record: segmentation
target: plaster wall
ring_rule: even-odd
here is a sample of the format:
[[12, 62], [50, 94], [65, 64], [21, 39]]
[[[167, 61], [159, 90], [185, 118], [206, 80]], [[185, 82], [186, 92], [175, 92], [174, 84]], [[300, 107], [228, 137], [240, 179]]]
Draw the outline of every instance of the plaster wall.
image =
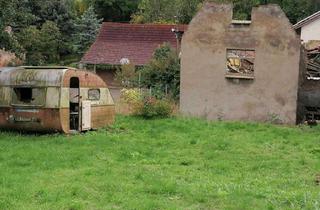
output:
[[[211, 120], [269, 121], [276, 119], [282, 123], [295, 124], [296, 120], [300, 53], [300, 40], [283, 11], [276, 5], [265, 5], [252, 9], [252, 23], [248, 25], [232, 24], [233, 8], [231, 4], [224, 4], [206, 3], [205, 5], [192, 21], [182, 40], [182, 57], [180, 110], [185, 115], [201, 117]], [[226, 78], [226, 67], [227, 49], [250, 49], [255, 50], [255, 66], [254, 79], [232, 79]]]

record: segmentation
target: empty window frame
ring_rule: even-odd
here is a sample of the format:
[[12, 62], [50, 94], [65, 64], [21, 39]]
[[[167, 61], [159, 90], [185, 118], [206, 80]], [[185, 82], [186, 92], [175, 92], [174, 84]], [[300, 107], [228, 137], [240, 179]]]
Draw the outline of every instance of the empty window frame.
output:
[[17, 88], [13, 88], [12, 101], [13, 104], [22, 105], [43, 105], [45, 104], [46, 96], [46, 89], [44, 88], [40, 88], [22, 87], [15, 87]]
[[88, 92], [88, 99], [91, 100], [100, 100], [100, 89], [89, 89]]
[[17, 100], [24, 103], [31, 103], [31, 102], [33, 99], [32, 94], [33, 96], [32, 92], [32, 88], [14, 88], [14, 91], [17, 97]]
[[226, 77], [229, 78], [234, 78], [253, 79], [254, 77], [254, 70], [255, 54], [255, 50], [239, 49], [227, 49], [227, 53], [226, 72]]

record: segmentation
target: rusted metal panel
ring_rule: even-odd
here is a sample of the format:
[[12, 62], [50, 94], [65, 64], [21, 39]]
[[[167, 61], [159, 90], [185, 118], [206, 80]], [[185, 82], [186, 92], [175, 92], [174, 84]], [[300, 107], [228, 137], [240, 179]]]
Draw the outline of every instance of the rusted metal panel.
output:
[[0, 128], [4, 129], [8, 129], [26, 131], [52, 132], [56, 132], [61, 131], [59, 112], [59, 109], [48, 109], [40, 108], [42, 109], [32, 108], [27, 108], [19, 107], [13, 108], [0, 108]]
[[69, 88], [65, 87], [66, 88], [61, 88], [60, 97], [60, 108], [69, 108], [69, 102], [70, 104], [69, 97]]
[[46, 103], [45, 107], [48, 108], [59, 108], [60, 106], [60, 96], [61, 88], [59, 87], [48, 87], [47, 90], [46, 101]]
[[44, 69], [17, 67], [13, 67], [15, 68], [4, 68], [0, 69], [0, 86], [29, 86], [46, 87], [55, 86], [57, 87], [61, 86], [61, 82], [63, 78], [64, 73], [68, 70], [67, 68], [61, 69], [53, 69], [55, 68], [49, 69]]
[[111, 106], [111, 105], [109, 106], [93, 106], [91, 107], [92, 115], [92, 128], [95, 129], [106, 126], [106, 125], [110, 125], [114, 122], [115, 118], [115, 106]]
[[11, 97], [11, 89], [8, 87], [0, 87], [0, 106], [8, 106], [10, 105]]

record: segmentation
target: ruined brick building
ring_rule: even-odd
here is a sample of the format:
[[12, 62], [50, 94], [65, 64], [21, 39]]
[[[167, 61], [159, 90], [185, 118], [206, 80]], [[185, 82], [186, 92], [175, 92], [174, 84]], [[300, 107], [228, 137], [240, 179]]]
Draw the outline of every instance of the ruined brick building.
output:
[[285, 14], [278, 5], [264, 5], [253, 8], [250, 21], [241, 21], [233, 20], [233, 6], [229, 4], [206, 3], [189, 25], [188, 29], [183, 38], [182, 42], [181, 99], [181, 112], [187, 115], [202, 117], [212, 120], [231, 120], [258, 121], [262, 122], [273, 121], [294, 125], [297, 121], [297, 114], [300, 71], [299, 65], [300, 61], [300, 40]]

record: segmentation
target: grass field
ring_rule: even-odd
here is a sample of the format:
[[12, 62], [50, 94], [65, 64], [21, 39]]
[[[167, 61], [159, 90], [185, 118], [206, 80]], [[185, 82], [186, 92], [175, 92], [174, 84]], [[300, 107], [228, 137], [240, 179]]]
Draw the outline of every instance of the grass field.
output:
[[140, 119], [120, 116], [113, 127], [95, 132], [75, 136], [53, 135], [20, 135], [16, 133], [0, 133], [0, 209], [67, 209], [71, 210], [82, 209], [320, 209], [320, 186], [315, 184], [316, 175], [320, 173], [320, 128], [296, 127], [286, 127], [271, 125], [240, 123], [207, 122], [193, 119], [168, 119], [147, 121]]

